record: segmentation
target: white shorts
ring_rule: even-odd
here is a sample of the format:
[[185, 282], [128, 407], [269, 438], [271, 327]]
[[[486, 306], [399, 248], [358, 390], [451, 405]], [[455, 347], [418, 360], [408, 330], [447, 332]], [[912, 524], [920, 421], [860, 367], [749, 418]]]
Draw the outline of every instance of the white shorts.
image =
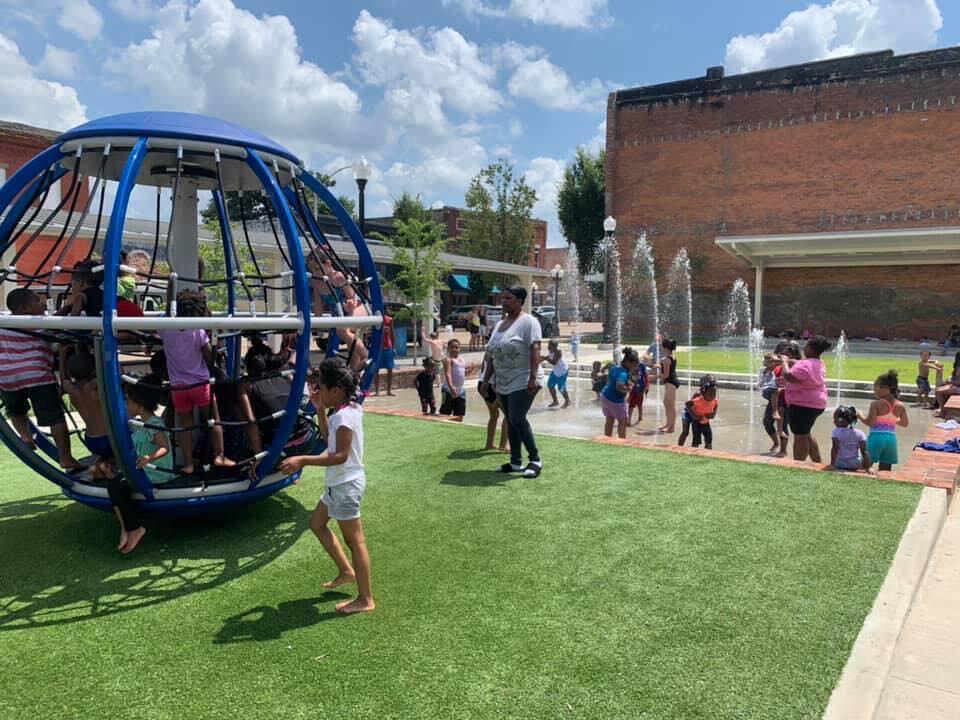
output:
[[321, 501], [327, 508], [329, 517], [339, 521], [353, 520], [360, 518], [360, 505], [365, 489], [365, 478], [361, 478], [326, 488]]

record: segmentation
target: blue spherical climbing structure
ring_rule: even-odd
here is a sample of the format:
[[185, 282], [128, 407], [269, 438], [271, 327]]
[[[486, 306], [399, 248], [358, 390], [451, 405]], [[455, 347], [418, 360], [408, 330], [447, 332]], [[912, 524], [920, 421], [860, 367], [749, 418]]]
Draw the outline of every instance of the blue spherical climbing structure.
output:
[[[145, 112], [102, 117], [68, 131], [14, 174], [0, 190], [0, 252], [4, 258], [0, 276], [7, 290], [15, 286], [32, 289], [48, 302], [43, 316], [0, 314], [0, 328], [40, 337], [51, 343], [84, 343], [96, 357], [99, 394], [117, 469], [135, 487], [140, 508], [145, 514], [181, 514], [227, 508], [266, 497], [297, 480], [276, 470], [294, 428], [311, 412], [302, 393], [309, 369], [312, 338], [320, 331], [329, 332], [328, 352], [336, 350], [338, 333], [370, 331], [367, 358], [359, 367], [362, 390], [370, 386], [381, 351], [383, 301], [374, 260], [357, 225], [332, 193], [307, 171], [294, 153], [263, 135], [217, 119], [185, 113]], [[285, 408], [269, 418], [277, 428], [259, 456], [244, 459], [234, 468], [185, 476], [172, 469], [172, 481], [154, 486], [138, 466], [130, 432], [138, 423], [127, 415], [123, 384], [141, 382], [137, 374], [127, 371], [131, 362], [144, 365], [160, 329], [199, 329], [218, 332], [227, 382], [245, 382], [241, 360], [244, 338], [255, 332], [266, 342], [283, 333], [295, 341], [292, 365], [281, 373], [291, 381]], [[143, 316], [119, 316], [117, 292], [103, 292], [103, 314], [91, 317], [54, 315], [56, 299], [67, 291], [71, 269], [64, 266], [69, 257], [100, 260], [104, 289], [117, 287], [132, 195], [147, 187], [157, 195], [149, 269], [136, 272], [138, 301], [161, 292], [167, 299], [163, 310], [147, 309]], [[35, 451], [7, 421], [5, 412], [0, 418], [0, 439], [32, 470], [59, 486], [67, 497], [100, 509], [111, 508], [105, 486], [86, 472], [67, 474], [58, 467], [56, 450], [47, 431], [31, 424]], [[203, 277], [199, 267], [198, 197], [208, 192], [215, 212], [215, 248], [222, 277]], [[225, 307], [207, 317], [177, 317], [177, 289], [204, 289], [225, 298]], [[275, 270], [262, 267], [243, 199], [253, 194], [258, 198], [260, 235], [274, 239]], [[326, 236], [311, 209], [311, 193], [336, 216], [342, 230], [339, 238]], [[169, 215], [163, 224], [161, 197], [169, 198]], [[31, 247], [41, 237], [46, 253]], [[204, 432], [199, 428], [176, 428], [177, 432]], [[228, 208], [239, 208], [239, 220]]]

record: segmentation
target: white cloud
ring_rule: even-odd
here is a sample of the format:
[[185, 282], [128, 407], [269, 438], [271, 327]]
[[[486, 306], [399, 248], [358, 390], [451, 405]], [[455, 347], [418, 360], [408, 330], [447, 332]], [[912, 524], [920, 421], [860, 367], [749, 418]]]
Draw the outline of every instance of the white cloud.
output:
[[495, 69], [482, 60], [479, 47], [451, 28], [409, 31], [394, 28], [391, 24], [362, 9], [354, 25], [353, 39], [357, 49], [355, 59], [364, 81], [373, 86], [404, 87], [412, 92], [429, 91], [436, 93], [451, 107], [466, 114], [482, 114], [499, 110], [503, 104], [503, 98], [493, 86], [496, 74]]
[[512, 118], [510, 122], [509, 129], [509, 133], [510, 137], [514, 138], [518, 137], [522, 135], [524, 130], [522, 123], [516, 118]]
[[559, 184], [562, 180], [566, 162], [555, 158], [540, 156], [531, 160], [525, 174], [526, 182], [537, 192], [537, 201], [533, 209], [533, 215], [548, 222], [548, 240], [554, 245], [560, 236], [559, 223], [557, 213], [557, 200], [559, 188]]
[[598, 125], [596, 134], [586, 143], [586, 149], [590, 152], [594, 154], [598, 153], [600, 150], [604, 150], [606, 145], [606, 118]]
[[61, 3], [57, 21], [58, 25], [65, 30], [75, 34], [82, 39], [88, 41], [96, 39], [100, 34], [103, 24], [103, 18], [99, 11], [87, 0], [65, 0]]
[[829, 4], [813, 4], [803, 10], [790, 13], [773, 32], [761, 34], [735, 36], [727, 44], [725, 64], [730, 72], [737, 73], [883, 49], [905, 52], [921, 50], [934, 46], [943, 21], [936, 0], [835, 0]]
[[426, 149], [418, 162], [394, 162], [384, 174], [384, 183], [390, 195], [397, 197], [405, 190], [420, 194], [426, 206], [438, 201], [450, 204], [460, 204], [467, 186], [472, 178], [490, 163], [490, 157], [481, 143], [471, 138], [459, 138], [433, 151]]
[[143, 22], [149, 20], [154, 17], [159, 8], [154, 4], [153, 0], [111, 0], [110, 4], [114, 11], [115, 11], [123, 17], [134, 22]]
[[43, 57], [38, 66], [38, 70], [45, 75], [61, 79], [69, 80], [74, 78], [80, 63], [79, 57], [76, 53], [68, 51], [50, 44], [47, 44]]
[[298, 150], [305, 148], [349, 149], [369, 146], [379, 138], [359, 114], [362, 105], [357, 94], [346, 84], [330, 76], [318, 66], [303, 59], [295, 30], [286, 16], [256, 16], [235, 6], [230, 0], [201, 0], [194, 5], [182, 0], [172, 0], [157, 14], [150, 37], [112, 54], [105, 69], [125, 85], [143, 88], [149, 93], [151, 104], [165, 108], [209, 114], [246, 125], [293, 145]]
[[458, 6], [469, 17], [509, 17], [528, 20], [536, 24], [551, 25], [567, 28], [579, 28], [604, 27], [611, 22], [607, 7], [607, 0], [511, 0], [507, 5], [479, 0], [443, 0], [443, 6]]
[[515, 70], [508, 83], [509, 92], [515, 96], [529, 99], [547, 110], [585, 110], [596, 111], [602, 109], [608, 91], [606, 86], [596, 78], [587, 83], [573, 83], [565, 71], [552, 63], [546, 58], [542, 57], [535, 60], [524, 61]]
[[21, 54], [17, 44], [0, 33], [0, 105], [5, 120], [58, 130], [65, 130], [86, 121], [86, 107], [80, 102], [76, 91], [73, 87], [39, 78], [35, 70]]

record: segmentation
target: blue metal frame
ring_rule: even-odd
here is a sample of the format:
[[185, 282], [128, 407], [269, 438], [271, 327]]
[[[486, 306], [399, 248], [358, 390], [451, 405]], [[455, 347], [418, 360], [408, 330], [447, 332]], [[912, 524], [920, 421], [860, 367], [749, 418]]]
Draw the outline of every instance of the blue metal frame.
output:
[[[162, 500], [143, 501], [138, 504], [138, 511], [146, 516], [181, 517], [194, 514], [199, 515], [206, 513], [217, 512], [240, 505], [258, 501], [294, 484], [302, 476], [299, 471], [275, 483], [240, 492], [218, 495]], [[98, 510], [111, 511], [112, 505], [109, 498], [87, 495], [64, 487], [63, 494], [70, 499]]]
[[[212, 194], [217, 212], [225, 261], [225, 272], [227, 277], [233, 277], [234, 271], [234, 260], [239, 267], [240, 259], [233, 256], [234, 245], [232, 238], [228, 215], [223, 196], [219, 190], [213, 190]], [[228, 338], [227, 343], [227, 362], [228, 374], [231, 379], [235, 379], [238, 375], [240, 356], [240, 336], [235, 335]], [[229, 281], [227, 287], [228, 314], [232, 316], [236, 310], [236, 289], [235, 282]]]
[[[361, 276], [377, 279], [378, 275], [373, 258], [359, 229], [353, 219], [334, 196], [322, 183], [309, 173], [302, 172], [300, 178], [333, 212], [352, 241], [358, 254]], [[377, 371], [382, 350], [383, 329], [382, 325], [372, 329], [370, 353], [371, 365], [361, 382], [361, 389], [365, 391], [369, 388]], [[371, 308], [382, 316], [384, 307], [381, 288], [378, 282], [372, 282], [369, 286]], [[316, 238], [321, 236], [311, 213], [305, 212]]]
[[302, 395], [300, 390], [305, 383], [309, 361], [309, 348], [311, 336], [310, 309], [310, 296], [299, 234], [284, 195], [274, 176], [253, 148], [247, 147], [247, 164], [258, 177], [274, 206], [288, 245], [289, 258], [293, 266], [294, 291], [296, 304], [304, 324], [297, 341], [297, 356], [291, 392], [282, 419], [265, 457], [259, 465], [251, 487], [255, 488], [261, 479], [271, 471], [279, 458], [297, 419]]
[[[119, 471], [151, 502], [154, 496], [152, 484], [144, 471], [135, 466], [136, 454], [129, 429], [129, 419], [126, 410], [118, 351], [118, 342], [113, 329], [113, 323], [117, 302], [117, 293], [106, 291], [103, 295], [103, 312], [102, 359], [104, 380], [99, 387], [101, 397], [108, 420], [107, 428]], [[131, 193], [147, 153], [148, 138], [142, 137], [131, 150], [121, 175], [111, 216], [105, 239], [103, 260], [104, 270], [103, 286], [107, 288], [117, 288], [123, 231]]]

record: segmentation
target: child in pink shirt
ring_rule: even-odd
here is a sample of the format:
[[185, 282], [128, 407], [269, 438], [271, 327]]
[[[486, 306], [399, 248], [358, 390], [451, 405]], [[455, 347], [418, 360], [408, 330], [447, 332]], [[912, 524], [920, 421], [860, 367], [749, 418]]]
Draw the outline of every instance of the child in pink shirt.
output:
[[[194, 411], [198, 410], [204, 425], [212, 418], [219, 422], [216, 402], [211, 393], [209, 364], [212, 359], [212, 349], [206, 331], [199, 329], [189, 330], [160, 330], [159, 335], [163, 344], [171, 390], [170, 396], [176, 415], [177, 426], [189, 429], [195, 425]], [[177, 294], [178, 316], [183, 317], [207, 317], [205, 298], [200, 293], [190, 290], [184, 290]], [[182, 473], [188, 475], [194, 473], [193, 442], [193, 430], [185, 430], [178, 433], [178, 442], [183, 458]], [[217, 466], [232, 466], [236, 463], [224, 456], [223, 430], [220, 425], [214, 424], [210, 429], [213, 452], [213, 464]]]
[[820, 463], [821, 457], [818, 444], [811, 434], [814, 423], [827, 406], [827, 396], [825, 368], [820, 356], [832, 347], [832, 343], [821, 336], [814, 336], [808, 340], [804, 348], [804, 360], [792, 361], [782, 355], [782, 376], [786, 383], [784, 392], [787, 406], [787, 422], [790, 430], [794, 435], [794, 460], [803, 461], [809, 456], [813, 462]]

